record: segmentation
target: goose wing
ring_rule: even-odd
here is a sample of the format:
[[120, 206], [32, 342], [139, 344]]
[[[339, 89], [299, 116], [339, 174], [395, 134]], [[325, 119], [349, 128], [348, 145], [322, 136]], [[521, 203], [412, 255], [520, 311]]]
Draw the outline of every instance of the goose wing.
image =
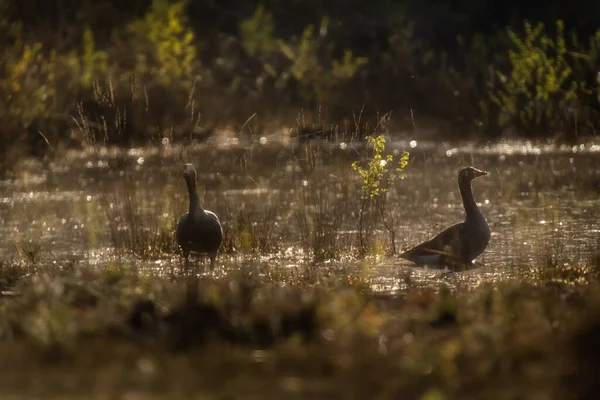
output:
[[413, 261], [417, 260], [423, 257], [438, 255], [459, 259], [461, 258], [464, 230], [464, 223], [457, 223], [444, 230], [433, 238], [416, 246], [400, 255], [400, 257]]

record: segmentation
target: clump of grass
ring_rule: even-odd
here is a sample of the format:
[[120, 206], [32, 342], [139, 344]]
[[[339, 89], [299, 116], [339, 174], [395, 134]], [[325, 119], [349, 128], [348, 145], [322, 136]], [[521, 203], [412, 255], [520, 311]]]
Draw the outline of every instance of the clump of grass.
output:
[[185, 211], [186, 200], [181, 197], [172, 185], [166, 185], [161, 198], [156, 199], [156, 191], [146, 186], [148, 183], [138, 180], [131, 176], [125, 175], [123, 180], [116, 182], [112, 192], [105, 190], [101, 196], [102, 206], [107, 217], [110, 236], [113, 246], [118, 250], [129, 252], [143, 259], [154, 259], [175, 253], [178, 249], [175, 237], [175, 230], [178, 220]]
[[569, 249], [576, 245], [569, 241], [569, 235], [563, 230], [562, 225], [552, 220], [547, 223], [546, 233], [543, 236], [543, 242], [538, 244], [536, 251], [535, 267], [536, 281], [544, 283], [564, 284], [568, 285], [588, 283], [592, 277], [594, 260], [592, 251], [590, 257], [585, 257], [582, 253], [583, 248], [576, 251]]
[[0, 294], [4, 295], [10, 293], [24, 277], [28, 276], [31, 273], [32, 269], [29, 264], [25, 264], [21, 262], [16, 262], [12, 259], [0, 259]]
[[594, 277], [600, 277], [600, 247], [595, 247], [595, 248], [591, 250], [588, 263], [590, 270]]
[[299, 182], [300, 187], [298, 191], [299, 201], [295, 214], [304, 248], [311, 251], [314, 261], [321, 261], [339, 258], [342, 252], [346, 248], [341, 241], [340, 230], [351, 212], [352, 202], [350, 198], [351, 192], [349, 183], [349, 170], [340, 170], [339, 174], [345, 175], [347, 179], [342, 179], [338, 176], [332, 179], [330, 170], [323, 168], [319, 168], [314, 170], [312, 175]]
[[276, 198], [277, 194], [269, 194], [265, 196], [260, 195], [253, 201], [243, 204], [237, 212], [233, 214], [234, 219], [227, 224], [231, 227], [227, 231], [231, 233], [223, 240], [235, 243], [232, 247], [243, 251], [258, 254], [277, 252], [280, 248], [281, 236], [277, 225], [280, 225], [282, 205]]
[[18, 239], [15, 243], [15, 248], [17, 252], [23, 260], [29, 263], [35, 263], [39, 258], [40, 253], [43, 247], [40, 241], [36, 239], [30, 238], [28, 239]]

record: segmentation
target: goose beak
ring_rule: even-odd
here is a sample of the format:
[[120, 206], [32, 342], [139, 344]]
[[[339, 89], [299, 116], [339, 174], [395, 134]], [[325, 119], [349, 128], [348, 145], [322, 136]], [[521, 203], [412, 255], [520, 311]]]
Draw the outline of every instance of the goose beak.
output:
[[481, 176], [487, 175], [489, 173], [486, 171], [479, 170], [477, 169], [473, 169], [473, 174], [474, 178]]

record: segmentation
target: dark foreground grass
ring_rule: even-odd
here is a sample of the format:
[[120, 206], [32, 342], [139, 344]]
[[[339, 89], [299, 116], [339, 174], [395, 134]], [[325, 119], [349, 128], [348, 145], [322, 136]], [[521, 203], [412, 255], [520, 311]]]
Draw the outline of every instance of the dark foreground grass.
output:
[[600, 287], [597, 276], [598, 265], [591, 261], [581, 265], [578, 275], [568, 280], [533, 280], [526, 282], [507, 282], [461, 290], [411, 287], [395, 295], [376, 294], [359, 282], [349, 284], [347, 279], [314, 284], [266, 282], [239, 269], [222, 278], [181, 277], [170, 279], [135, 272], [126, 266], [108, 265], [101, 269], [64, 267], [43, 268], [6, 262], [0, 266], [0, 280], [3, 296], [0, 300], [0, 398], [71, 398], [160, 399], [365, 398], [467, 399], [484, 398], [570, 399], [591, 398], [598, 392], [597, 362], [600, 351]]

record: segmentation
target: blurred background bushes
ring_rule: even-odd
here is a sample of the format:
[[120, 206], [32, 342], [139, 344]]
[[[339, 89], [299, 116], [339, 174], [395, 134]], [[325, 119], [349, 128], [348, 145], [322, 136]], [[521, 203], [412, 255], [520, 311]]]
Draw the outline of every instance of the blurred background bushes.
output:
[[539, 3], [537, 7], [512, 0], [460, 1], [455, 2], [403, 0], [312, 0], [270, 1], [212, 0], [185, 1], [171, 0], [88, 0], [6, 0], [0, 3], [0, 153], [0, 169], [5, 169], [26, 153], [40, 153], [87, 141], [128, 144], [170, 135], [174, 138], [206, 138], [218, 126], [240, 127], [255, 112], [259, 120], [292, 127], [299, 112], [312, 117], [311, 122], [338, 124], [362, 108], [366, 115], [393, 110], [398, 129], [412, 129], [411, 113], [421, 120], [440, 121], [445, 138], [495, 138], [510, 132], [529, 137], [557, 137], [573, 141], [582, 135], [595, 134], [599, 119], [599, 63], [600, 33], [597, 26], [600, 4], [582, 1]]

